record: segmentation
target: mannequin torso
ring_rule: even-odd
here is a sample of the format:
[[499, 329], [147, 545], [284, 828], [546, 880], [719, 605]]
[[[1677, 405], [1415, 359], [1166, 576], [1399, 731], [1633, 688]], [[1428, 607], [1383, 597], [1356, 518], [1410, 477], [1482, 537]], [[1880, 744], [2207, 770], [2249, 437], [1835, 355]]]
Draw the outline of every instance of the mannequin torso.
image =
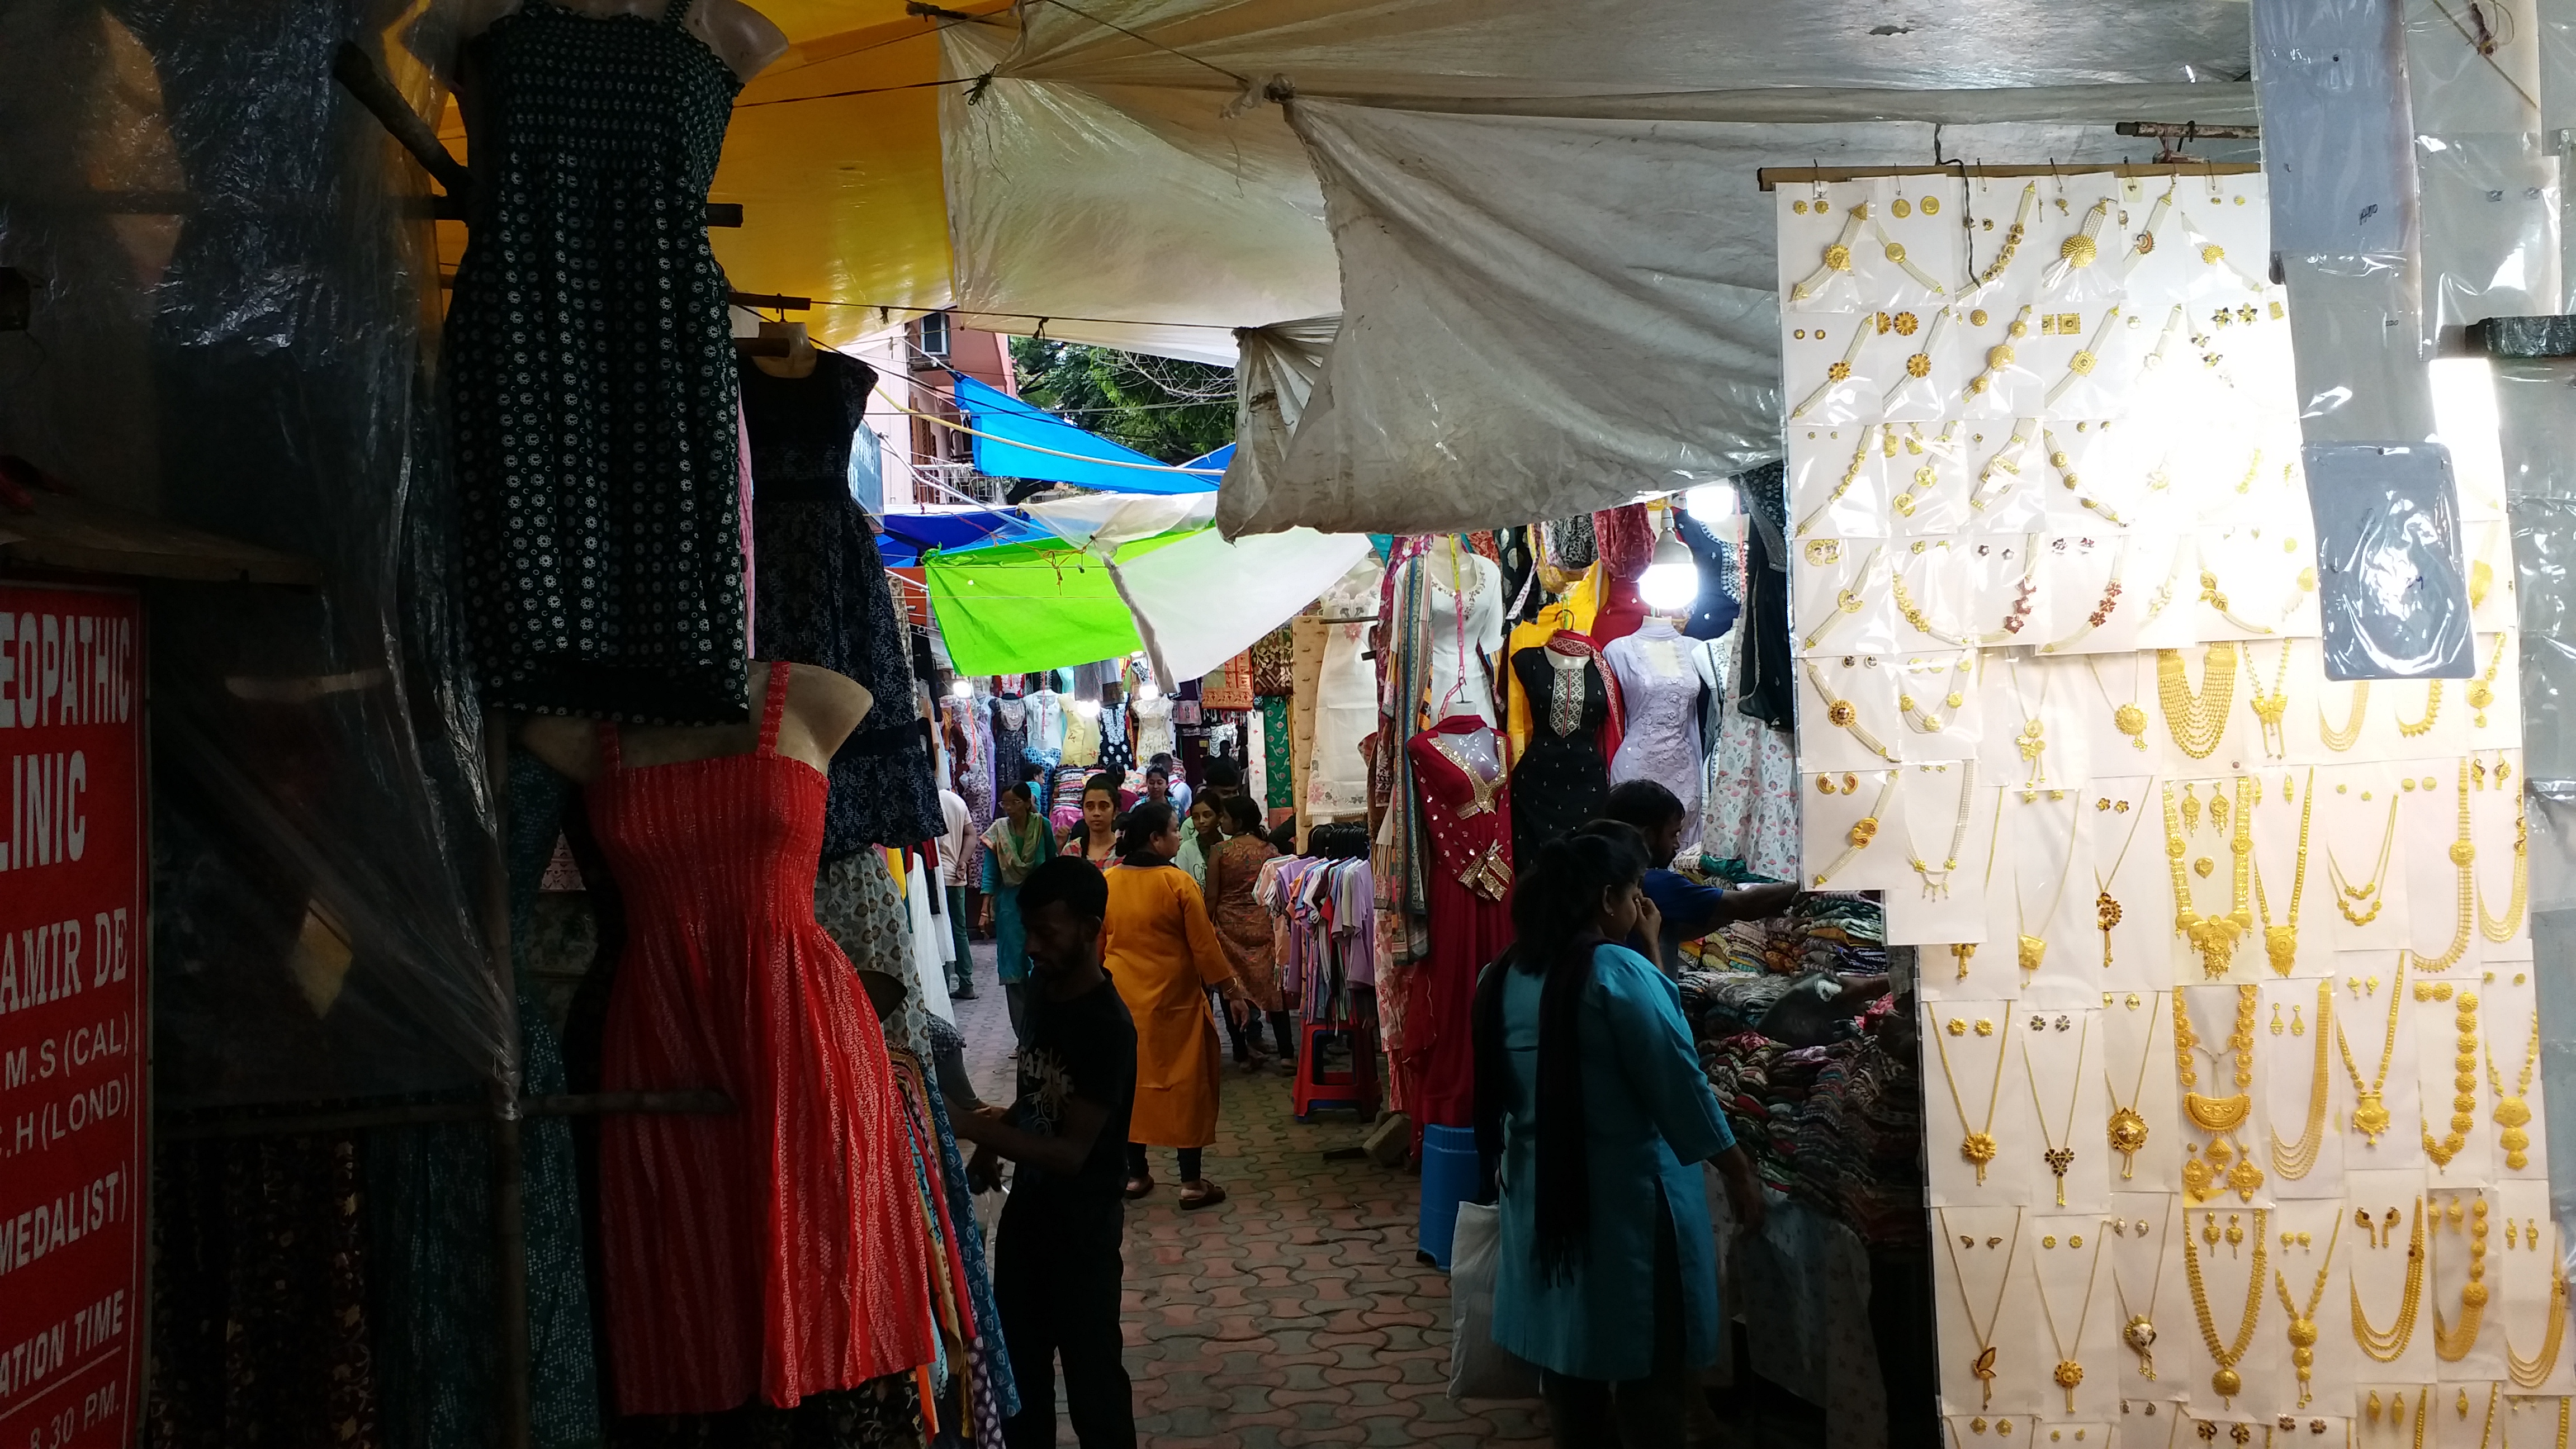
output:
[[[682, 22], [682, 27], [707, 45], [741, 80], [748, 81], [782, 57], [791, 47], [785, 33], [758, 11], [739, 0], [695, 0]], [[650, 22], [659, 20], [666, 8], [665, 0], [549, 0], [560, 8], [602, 20], [630, 17]], [[467, 0], [458, 33], [461, 45], [482, 34], [497, 20], [521, 9], [526, 0]]]
[[[814, 666], [793, 664], [786, 707], [780, 723], [777, 752], [827, 774], [832, 755], [868, 714], [874, 701], [865, 687], [841, 674]], [[750, 717], [741, 723], [706, 727], [620, 727], [625, 769], [636, 769], [751, 753], [757, 747], [768, 686], [768, 671], [764, 662], [754, 662], [750, 677]], [[530, 717], [520, 730], [521, 744], [552, 768], [583, 785], [597, 780], [608, 768], [594, 720], [549, 715]]]

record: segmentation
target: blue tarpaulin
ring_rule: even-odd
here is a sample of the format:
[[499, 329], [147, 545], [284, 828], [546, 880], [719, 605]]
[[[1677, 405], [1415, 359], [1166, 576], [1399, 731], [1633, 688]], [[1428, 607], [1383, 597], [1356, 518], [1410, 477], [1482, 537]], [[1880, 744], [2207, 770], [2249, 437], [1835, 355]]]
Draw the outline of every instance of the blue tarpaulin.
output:
[[1057, 536], [1017, 509], [885, 514], [881, 520], [885, 531], [879, 546], [884, 563], [892, 568], [917, 565], [923, 553], [932, 549], [959, 552], [1016, 543], [1053, 542]]
[[987, 477], [1027, 479], [1120, 493], [1167, 494], [1214, 492], [1223, 464], [1186, 472], [1086, 431], [961, 373], [955, 375], [956, 401], [979, 435], [974, 438], [974, 466]]

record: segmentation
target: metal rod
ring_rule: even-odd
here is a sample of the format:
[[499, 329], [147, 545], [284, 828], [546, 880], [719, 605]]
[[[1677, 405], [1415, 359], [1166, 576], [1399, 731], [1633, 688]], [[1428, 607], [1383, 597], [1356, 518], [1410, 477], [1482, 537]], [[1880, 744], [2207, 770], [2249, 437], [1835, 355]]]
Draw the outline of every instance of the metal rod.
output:
[[471, 179], [466, 167], [448, 151], [435, 132], [403, 98], [371, 56], [353, 42], [343, 41], [334, 54], [331, 74], [461, 205], [471, 191]]
[[733, 305], [748, 308], [764, 308], [783, 311], [796, 311], [811, 310], [812, 304], [810, 297], [751, 292], [729, 291], [728, 301]]
[[[162, 1123], [154, 1128], [157, 1140], [182, 1141], [300, 1135], [457, 1122], [484, 1122], [493, 1117], [489, 1104], [461, 1101], [436, 1103], [409, 1103], [282, 1116], [236, 1116], [221, 1119]], [[522, 1117], [557, 1117], [621, 1115], [722, 1115], [735, 1110], [732, 1101], [724, 1092], [710, 1091], [618, 1092], [520, 1097], [519, 1106]]]
[[[1783, 184], [1828, 183], [1891, 176], [2039, 177], [2105, 173], [2126, 177], [2197, 176], [2251, 174], [2262, 170], [2258, 163], [2193, 161], [2171, 164], [2159, 164], [1961, 165], [1838, 167], [1765, 167], [1756, 172], [1759, 189], [1768, 192]], [[2201, 134], [2214, 134], [2207, 127]]]

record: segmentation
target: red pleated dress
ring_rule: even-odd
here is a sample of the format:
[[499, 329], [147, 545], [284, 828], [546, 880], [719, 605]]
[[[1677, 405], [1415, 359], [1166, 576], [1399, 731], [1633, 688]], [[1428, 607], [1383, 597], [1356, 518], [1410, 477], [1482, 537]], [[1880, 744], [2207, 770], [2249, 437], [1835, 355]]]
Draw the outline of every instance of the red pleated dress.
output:
[[600, 1185], [609, 1360], [622, 1413], [715, 1413], [760, 1397], [776, 1405], [914, 1368], [935, 1358], [927, 1241], [913, 1157], [881, 1028], [845, 956], [815, 921], [814, 884], [823, 834], [826, 776], [775, 749], [790, 666], [773, 664], [757, 750], [751, 754], [626, 769], [614, 724], [599, 726], [608, 769], [586, 792], [590, 823], [625, 898], [627, 942], [611, 992], [603, 1046], [604, 1091], [724, 1090], [737, 1105], [731, 1115], [609, 1115], [601, 1120]]

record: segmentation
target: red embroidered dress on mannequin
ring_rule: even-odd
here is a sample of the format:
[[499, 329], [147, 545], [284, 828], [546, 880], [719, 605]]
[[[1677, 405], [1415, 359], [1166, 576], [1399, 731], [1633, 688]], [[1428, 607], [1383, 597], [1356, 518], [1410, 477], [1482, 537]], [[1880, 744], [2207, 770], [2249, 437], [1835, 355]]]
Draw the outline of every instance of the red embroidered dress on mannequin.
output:
[[1414, 1077], [1407, 1100], [1415, 1104], [1419, 1120], [1430, 1125], [1467, 1126], [1474, 1122], [1474, 1078], [1471, 1021], [1476, 978], [1485, 965], [1498, 957], [1514, 938], [1507, 903], [1513, 873], [1507, 784], [1496, 735], [1480, 717], [1457, 714], [1408, 741], [1423, 825], [1431, 847], [1423, 863], [1429, 922], [1429, 953], [1410, 973], [1406, 1044], [1395, 1068]]
[[729, 1115], [613, 1115], [601, 1119], [600, 1184], [608, 1349], [619, 1409], [626, 1414], [718, 1412], [760, 1397], [777, 1405], [915, 1368], [936, 1358], [926, 1230], [911, 1152], [883, 1035], [846, 958], [815, 921], [813, 889], [822, 840], [827, 777], [775, 750], [790, 666], [773, 664], [755, 753], [626, 769], [615, 725], [599, 726], [607, 771], [585, 791], [591, 826], [625, 896], [628, 930], [605, 1021], [601, 1086], [608, 1091], [721, 1089], [736, 1103]]

